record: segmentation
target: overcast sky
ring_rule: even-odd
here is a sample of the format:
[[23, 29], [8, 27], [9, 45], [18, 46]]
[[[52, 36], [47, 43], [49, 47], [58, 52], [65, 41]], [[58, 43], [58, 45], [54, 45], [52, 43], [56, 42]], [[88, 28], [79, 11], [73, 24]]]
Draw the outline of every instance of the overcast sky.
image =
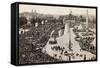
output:
[[19, 7], [19, 11], [20, 13], [25, 12], [32, 12], [32, 10], [35, 11], [35, 9], [38, 13], [49, 14], [61, 15], [65, 15], [70, 13], [71, 10], [73, 15], [74, 14], [77, 15], [75, 14], [82, 15], [86, 15], [88, 9], [88, 14], [91, 15], [95, 15], [96, 14], [96, 10], [94, 9], [89, 8], [91, 9], [88, 8], [82, 8], [70, 7], [66, 7], [52, 6], [47, 6], [33, 5], [28, 5], [20, 4]]

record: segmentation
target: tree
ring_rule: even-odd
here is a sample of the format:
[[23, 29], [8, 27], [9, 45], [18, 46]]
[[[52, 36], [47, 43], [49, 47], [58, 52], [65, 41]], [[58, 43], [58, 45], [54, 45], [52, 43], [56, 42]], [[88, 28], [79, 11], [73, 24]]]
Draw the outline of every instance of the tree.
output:
[[27, 20], [26, 17], [19, 17], [19, 27], [23, 26], [23, 25], [27, 24]]

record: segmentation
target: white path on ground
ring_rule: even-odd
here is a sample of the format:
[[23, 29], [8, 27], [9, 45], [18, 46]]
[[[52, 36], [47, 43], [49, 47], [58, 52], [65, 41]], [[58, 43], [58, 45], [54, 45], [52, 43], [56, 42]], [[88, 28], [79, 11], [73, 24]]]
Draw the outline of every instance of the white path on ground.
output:
[[[57, 46], [64, 47], [65, 47], [65, 50], [68, 51], [69, 49], [68, 50], [69, 40], [69, 33], [67, 33], [63, 35], [62, 36], [57, 38], [56, 41], [57, 39], [57, 44], [49, 44], [49, 41], [54, 39], [52, 38], [50, 38], [45, 46], [42, 51], [45, 52], [52, 57], [56, 58], [56, 59], [60, 59], [59, 56], [63, 57], [62, 58], [61, 60], [66, 61], [68, 61], [68, 56], [65, 56], [63, 53], [61, 56], [61, 51], [56, 51], [51, 49], [51, 47]], [[79, 44], [74, 38], [75, 38], [75, 34], [73, 32], [71, 27], [71, 31], [70, 29], [71, 33], [71, 37], [72, 49], [73, 51], [71, 52], [75, 54], [73, 56], [75, 57], [70, 59], [72, 60], [70, 61], [80, 60], [84, 60], [84, 55], [87, 55], [86, 56], [86, 60], [89, 60], [90, 58], [95, 56], [95, 55], [87, 51], [80, 50], [81, 48]], [[77, 52], [79, 55], [83, 55], [82, 57], [78, 56], [76, 56]], [[56, 54], [58, 55], [55, 57], [54, 56]]]

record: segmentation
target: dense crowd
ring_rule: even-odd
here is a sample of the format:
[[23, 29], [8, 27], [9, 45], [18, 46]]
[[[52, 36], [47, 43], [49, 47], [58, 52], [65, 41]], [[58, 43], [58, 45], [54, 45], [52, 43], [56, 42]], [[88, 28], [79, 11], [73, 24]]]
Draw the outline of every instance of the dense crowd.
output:
[[[38, 18], [36, 19], [33, 18], [30, 20], [31, 24], [27, 24], [28, 21], [27, 20], [25, 17], [21, 17], [20, 19], [19, 17], [19, 24], [20, 22], [19, 26], [20, 24], [19, 28], [28, 29], [30, 30], [24, 33], [19, 35], [19, 62], [20, 64], [31, 63], [36, 63], [51, 62], [59, 62], [60, 60], [50, 57], [48, 54], [42, 52], [42, 48], [46, 45], [47, 42], [50, 37], [50, 35], [51, 31], [56, 30], [57, 30], [63, 26], [63, 21], [62, 19], [64, 18], [56, 20], [55, 18], [41, 19]], [[89, 38], [83, 38], [79, 40], [80, 44], [80, 45], [82, 48], [83, 49], [84, 49], [93, 53], [95, 53], [94, 50], [96, 49], [93, 47], [89, 47], [92, 45], [90, 44], [93, 39]], [[62, 48], [58, 46], [59, 47], [53, 47], [52, 50], [57, 50], [55, 51], [60, 50], [61, 50], [61, 55], [63, 52], [64, 48]], [[39, 23], [37, 27], [35, 27], [35, 22], [38, 22]], [[54, 42], [49, 42], [50, 44], [54, 44], [58, 42], [56, 41]], [[55, 53], [55, 57], [57, 56]], [[61, 57], [62, 56], [58, 57], [61, 58]], [[76, 31], [78, 30], [73, 30]], [[75, 23], [74, 24], [75, 26]]]
[[[27, 24], [22, 25], [21, 23], [22, 27], [21, 25], [20, 28], [29, 29], [29, 31], [24, 33], [25, 34], [20, 34], [19, 37], [20, 35], [19, 40], [19, 62], [20, 64], [31, 63], [39, 63], [48, 62], [52, 62], [56, 61], [56, 62], [60, 60], [55, 59], [44, 53], [42, 53], [42, 49], [46, 44], [50, 36], [51, 31], [53, 30], [60, 25], [62, 24], [60, 23], [61, 24], [58, 23], [56, 24], [55, 20], [51, 20], [50, 22], [50, 20], [43, 23], [45, 24], [40, 24], [42, 23], [40, 22], [44, 20], [38, 19], [36, 20], [32, 20], [32, 24], [28, 25], [30, 24], [27, 25]], [[38, 27], [35, 27], [35, 23], [34, 25], [35, 22], [39, 22], [39, 23]], [[26, 19], [22, 19], [22, 20], [26, 21]]]

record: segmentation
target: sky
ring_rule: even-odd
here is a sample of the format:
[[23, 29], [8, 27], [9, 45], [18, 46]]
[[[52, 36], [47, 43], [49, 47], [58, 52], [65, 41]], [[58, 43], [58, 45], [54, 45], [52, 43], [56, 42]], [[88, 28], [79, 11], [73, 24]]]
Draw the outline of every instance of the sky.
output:
[[71, 10], [72, 12], [72, 14], [77, 15], [86, 15], [87, 13], [87, 9], [88, 11], [89, 16], [90, 15], [94, 15], [95, 17], [96, 13], [96, 9], [92, 8], [93, 9], [89, 8], [82, 8], [70, 7], [66, 7], [52, 6], [46, 6], [34, 5], [30, 5], [20, 4], [19, 7], [19, 13], [26, 12], [32, 12], [32, 10], [35, 11], [36, 9], [37, 13], [48, 14], [61, 15], [65, 15], [70, 13]]

